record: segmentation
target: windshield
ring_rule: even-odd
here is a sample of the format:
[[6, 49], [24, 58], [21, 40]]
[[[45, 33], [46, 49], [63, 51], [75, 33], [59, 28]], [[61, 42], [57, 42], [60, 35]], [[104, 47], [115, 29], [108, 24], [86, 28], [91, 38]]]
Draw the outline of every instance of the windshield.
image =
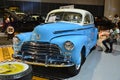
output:
[[53, 22], [60, 21], [64, 21], [76, 23], [81, 23], [82, 19], [82, 15], [80, 13], [68, 12], [57, 12], [55, 13], [51, 13], [48, 18], [47, 22]]

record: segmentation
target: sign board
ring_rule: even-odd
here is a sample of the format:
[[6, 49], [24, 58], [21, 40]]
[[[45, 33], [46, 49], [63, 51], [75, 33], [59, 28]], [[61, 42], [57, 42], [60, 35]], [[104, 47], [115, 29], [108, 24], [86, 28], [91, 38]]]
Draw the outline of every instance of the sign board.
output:
[[73, 9], [74, 7], [74, 5], [69, 5], [65, 6], [60, 6], [60, 9]]

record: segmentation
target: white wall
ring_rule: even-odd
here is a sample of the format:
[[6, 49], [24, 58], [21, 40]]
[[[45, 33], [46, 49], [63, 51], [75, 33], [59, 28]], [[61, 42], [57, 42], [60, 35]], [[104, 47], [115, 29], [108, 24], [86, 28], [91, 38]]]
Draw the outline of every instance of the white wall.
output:
[[104, 5], [104, 0], [9, 0], [12, 1], [28, 1], [39, 2], [43, 2], [56, 3], [62, 3], [75, 4], [79, 4], [92, 5]]
[[105, 0], [105, 4], [104, 15], [105, 16], [109, 18], [111, 17], [112, 19], [114, 15], [117, 14], [120, 16], [120, 0]]

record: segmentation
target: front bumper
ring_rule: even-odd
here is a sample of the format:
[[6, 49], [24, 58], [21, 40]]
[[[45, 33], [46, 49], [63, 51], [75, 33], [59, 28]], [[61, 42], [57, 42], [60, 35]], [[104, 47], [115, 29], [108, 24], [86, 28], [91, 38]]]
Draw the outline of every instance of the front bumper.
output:
[[71, 63], [67, 64], [62, 63], [60, 64], [47, 64], [43, 63], [31, 62], [26, 61], [24, 62], [31, 65], [35, 65], [48, 67], [69, 67], [75, 65]]
[[70, 61], [71, 60], [67, 57], [59, 56], [49, 56], [47, 55], [43, 57], [43, 54], [42, 57], [34, 57], [36, 56], [32, 57], [28, 56], [16, 55], [14, 53], [14, 57], [13, 55], [14, 59], [15, 59], [19, 61], [21, 61], [31, 65], [36, 65], [48, 67], [48, 66], [51, 67], [69, 67], [74, 65], [74, 63]]

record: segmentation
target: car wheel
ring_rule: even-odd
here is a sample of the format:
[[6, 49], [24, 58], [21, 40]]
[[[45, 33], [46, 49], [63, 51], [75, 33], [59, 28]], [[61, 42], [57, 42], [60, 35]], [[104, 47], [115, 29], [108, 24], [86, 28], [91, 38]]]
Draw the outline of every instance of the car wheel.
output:
[[0, 80], [32, 80], [32, 67], [31, 66], [21, 62], [3, 62], [5, 63], [0, 63]]
[[68, 68], [68, 71], [73, 75], [77, 75], [79, 72], [81, 68], [81, 67], [85, 61], [86, 58], [85, 57], [84, 52], [85, 54], [85, 49], [82, 49], [81, 54], [80, 52], [81, 56], [81, 64], [72, 66]]
[[7, 34], [13, 34], [15, 30], [13, 26], [8, 26], [6, 30], [7, 32]]

